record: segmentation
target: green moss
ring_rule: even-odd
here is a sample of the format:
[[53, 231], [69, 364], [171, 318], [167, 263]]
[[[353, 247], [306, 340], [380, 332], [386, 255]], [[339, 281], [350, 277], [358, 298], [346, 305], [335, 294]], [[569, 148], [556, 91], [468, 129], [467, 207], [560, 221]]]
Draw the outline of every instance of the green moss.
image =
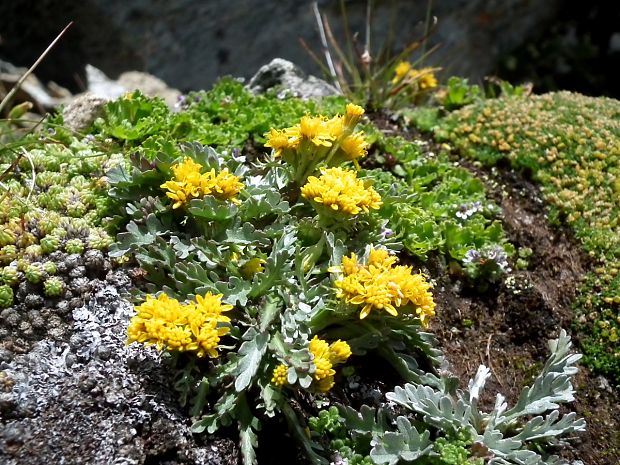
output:
[[71, 239], [66, 242], [65, 245], [65, 251], [70, 254], [79, 254], [83, 253], [84, 249], [84, 244], [82, 240], [80, 239], [74, 238], [76, 239]]
[[5, 266], [0, 273], [0, 280], [5, 284], [11, 286], [15, 286], [18, 282], [19, 278], [18, 269], [14, 266]]
[[59, 249], [61, 241], [59, 237], [52, 235], [48, 235], [40, 240], [40, 244], [42, 252], [48, 254]]
[[56, 277], [52, 277], [47, 279], [44, 283], [44, 292], [46, 296], [51, 297], [58, 297], [61, 295], [64, 288], [64, 284], [63, 281]]
[[273, 127], [281, 128], [293, 125], [302, 116], [308, 113], [320, 113], [330, 116], [342, 111], [344, 100], [340, 97], [327, 98], [320, 101], [306, 101], [295, 98], [278, 99], [268, 95], [254, 95], [235, 79], [223, 78], [209, 92], [194, 92], [186, 96], [179, 112], [171, 112], [162, 100], [147, 98], [137, 92], [128, 97], [112, 102], [107, 106], [105, 116], [95, 123], [95, 129], [103, 135], [116, 139], [123, 145], [135, 146], [141, 145], [145, 154], [154, 156], [153, 149], [179, 153], [173, 142], [189, 141], [217, 147], [240, 148], [249, 140], [261, 143], [265, 141], [263, 134]]
[[12, 305], [14, 296], [13, 291], [11, 287], [7, 285], [0, 285], [0, 308], [6, 308]]
[[31, 283], [36, 284], [42, 280], [44, 271], [41, 265], [37, 263], [34, 263], [27, 266], [24, 271], [26, 279]]

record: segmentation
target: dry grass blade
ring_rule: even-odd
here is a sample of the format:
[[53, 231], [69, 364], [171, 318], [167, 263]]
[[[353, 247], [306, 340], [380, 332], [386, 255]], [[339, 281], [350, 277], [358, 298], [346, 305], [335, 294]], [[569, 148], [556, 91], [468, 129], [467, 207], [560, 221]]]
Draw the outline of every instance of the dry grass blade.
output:
[[341, 85], [346, 85], [346, 79], [341, 69], [344, 67], [349, 75], [353, 77], [354, 81], [358, 78], [357, 71], [355, 67], [351, 65], [352, 59], [348, 59], [338, 44], [338, 43], [333, 34], [327, 18], [323, 17], [324, 25], [327, 37], [335, 51], [340, 61], [335, 66], [338, 79]]
[[304, 40], [303, 38], [298, 39], [301, 45], [304, 49], [316, 63], [321, 69], [321, 70], [325, 75], [329, 75], [329, 70], [325, 65], [324, 63], [309, 46]]
[[334, 81], [335, 85], [340, 92], [343, 92], [338, 81], [338, 78], [329, 49], [325, 33], [323, 22], [321, 15], [319, 11], [317, 2], [313, 2], [312, 7], [316, 22], [319, 29], [319, 33], [322, 46], [326, 61], [328, 65], [329, 71]]
[[365, 53], [370, 55], [371, 45], [371, 18], [372, 4], [372, 0], [367, 0], [366, 7], [366, 20], [365, 27], [366, 25], [365, 38]]
[[0, 115], [3, 112], [10, 102], [15, 94], [19, 89], [28, 76], [34, 71], [47, 55], [65, 33], [68, 29], [72, 26], [73, 22], [69, 22], [66, 27], [62, 30], [39, 57], [31, 67], [24, 73], [18, 81], [13, 87], [7, 94], [0, 103]]
[[28, 202], [34, 190], [36, 183], [36, 171], [34, 163], [31, 157], [26, 150], [22, 148], [22, 154], [29, 162], [30, 163], [32, 176], [30, 189], [28, 194], [26, 198], [26, 202]]
[[0, 173], [0, 182], [2, 182], [17, 166], [22, 157], [22, 154], [17, 154], [17, 156], [13, 162], [11, 164], [4, 172]]

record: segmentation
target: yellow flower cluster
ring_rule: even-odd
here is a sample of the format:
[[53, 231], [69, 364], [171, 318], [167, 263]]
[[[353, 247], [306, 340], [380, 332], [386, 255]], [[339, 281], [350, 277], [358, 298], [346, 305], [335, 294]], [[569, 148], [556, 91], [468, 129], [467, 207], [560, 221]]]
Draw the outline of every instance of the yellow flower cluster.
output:
[[330, 166], [334, 166], [346, 161], [354, 161], [366, 155], [369, 145], [366, 141], [362, 132], [354, 132], [355, 127], [364, 113], [364, 109], [357, 105], [349, 103], [346, 107], [345, 116], [339, 115], [329, 119], [323, 116], [306, 116], [302, 117], [299, 124], [280, 130], [272, 129], [264, 135], [267, 139], [265, 146], [273, 149], [275, 155], [280, 157], [294, 168], [296, 181], [304, 181], [315, 169], [321, 162]]
[[336, 167], [334, 168], [323, 168], [319, 177], [310, 176], [307, 183], [301, 189], [301, 195], [311, 201], [347, 215], [356, 215], [363, 211], [367, 213], [371, 209], [378, 209], [382, 204], [380, 195], [371, 187], [366, 187], [363, 181], [358, 179], [355, 171]]
[[201, 198], [207, 195], [211, 195], [219, 199], [225, 200], [229, 200], [235, 203], [240, 203], [236, 196], [243, 187], [238, 177], [229, 172], [227, 168], [216, 174], [214, 168], [205, 173], [201, 173], [202, 165], [187, 157], [181, 163], [173, 165], [172, 170], [175, 178], [164, 183], [160, 187], [169, 191], [165, 194], [174, 201], [173, 210], [196, 198]]
[[428, 325], [427, 319], [435, 314], [435, 304], [430, 290], [432, 286], [428, 283], [423, 275], [412, 273], [412, 268], [408, 266], [396, 265], [397, 258], [383, 249], [371, 249], [367, 265], [358, 263], [356, 255], [352, 253], [350, 257], [344, 257], [341, 266], [333, 268], [329, 270], [343, 273], [344, 277], [336, 281], [337, 296], [350, 304], [363, 305], [360, 315], [360, 319], [366, 318], [372, 309], [383, 310], [394, 316], [398, 316], [398, 308], [408, 312], [412, 306], [424, 327]]
[[280, 363], [273, 371], [272, 380], [271, 378], [271, 383], [279, 387], [281, 387], [287, 384], [287, 373], [288, 369], [286, 365]]
[[242, 265], [240, 269], [242, 276], [248, 279], [252, 279], [255, 274], [265, 271], [263, 266], [266, 262], [264, 259], [256, 257], [253, 258], [249, 259], [246, 263]]
[[136, 308], [137, 315], [133, 317], [128, 328], [128, 344], [136, 342], [156, 345], [159, 350], [182, 351], [195, 352], [198, 357], [203, 357], [207, 355], [214, 358], [218, 356], [217, 347], [221, 337], [230, 331], [229, 323], [231, 319], [221, 313], [231, 310], [234, 306], [221, 303], [222, 294], [214, 295], [209, 292], [204, 296], [196, 296], [196, 300], [183, 304], [163, 293], [156, 298], [148, 294], [145, 302]]
[[[351, 355], [351, 351], [349, 346], [345, 341], [338, 340], [329, 344], [324, 340], [318, 338], [318, 336], [314, 336], [314, 338], [310, 341], [308, 349], [313, 356], [313, 362], [315, 366], [314, 379], [313, 386], [321, 392], [326, 392], [333, 388], [335, 372], [334, 367], [345, 362]], [[271, 382], [278, 387], [284, 386], [287, 382], [287, 365], [281, 364], [274, 369]]]
[[407, 84], [415, 84], [421, 90], [428, 90], [436, 88], [438, 86], [438, 82], [435, 76], [433, 69], [428, 67], [417, 70], [413, 68], [409, 62], [402, 61], [397, 64], [395, 71], [395, 75], [392, 80], [392, 84], [402, 83]]
[[314, 380], [315, 378], [315, 387], [322, 392], [327, 392], [333, 387], [335, 371], [333, 367], [346, 361], [350, 357], [351, 353], [349, 345], [345, 341], [338, 340], [330, 344], [314, 335], [309, 345], [309, 350], [312, 354], [315, 367]]

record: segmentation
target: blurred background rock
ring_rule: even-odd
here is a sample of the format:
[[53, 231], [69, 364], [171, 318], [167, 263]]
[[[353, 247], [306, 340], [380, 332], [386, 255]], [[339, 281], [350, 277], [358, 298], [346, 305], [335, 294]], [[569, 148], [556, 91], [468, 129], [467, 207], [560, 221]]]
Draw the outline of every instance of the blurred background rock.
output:
[[[85, 65], [89, 62], [114, 79], [127, 70], [147, 71], [182, 91], [209, 87], [219, 76], [230, 75], [249, 78], [263, 65], [276, 56], [291, 60], [308, 72], [320, 75], [319, 69], [299, 44], [299, 37], [318, 50], [318, 34], [309, 1], [229, 0], [83, 0], [12, 0], [0, 2], [0, 59], [18, 66], [29, 66], [63, 27], [72, 19], [75, 25], [36, 71], [42, 81], [52, 80], [76, 92], [84, 89]], [[533, 80], [536, 92], [561, 87], [596, 95], [617, 95], [618, 72], [614, 67], [620, 48], [619, 8], [612, 2], [577, 2], [518, 0], [434, 0], [431, 11], [440, 22], [428, 45], [441, 44], [426, 63], [443, 67], [445, 75], [458, 74], [479, 83], [485, 75], [493, 74], [509, 78], [514, 82]], [[391, 31], [400, 45], [423, 34], [428, 2], [424, 0], [374, 1], [373, 25], [373, 48], [380, 45]], [[363, 41], [366, 0], [345, 1], [352, 31], [359, 31]], [[338, 0], [322, 0], [318, 6], [328, 17], [336, 35], [342, 36], [342, 18]]]

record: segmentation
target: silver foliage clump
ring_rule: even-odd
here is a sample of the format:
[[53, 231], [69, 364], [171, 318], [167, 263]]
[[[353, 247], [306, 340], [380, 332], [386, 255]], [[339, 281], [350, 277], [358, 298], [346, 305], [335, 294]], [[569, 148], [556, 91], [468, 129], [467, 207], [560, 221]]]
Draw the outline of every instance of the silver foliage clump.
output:
[[[556, 456], [544, 456], [529, 447], [535, 443], [545, 446], [555, 446], [564, 444], [560, 438], [569, 434], [585, 430], [585, 420], [576, 417], [574, 412], [560, 415], [559, 404], [574, 401], [571, 379], [577, 371], [575, 365], [582, 355], [570, 353], [571, 345], [570, 338], [563, 329], [557, 339], [549, 341], [551, 354], [544, 367], [531, 386], [523, 389], [515, 405], [509, 409], [504, 395], [498, 394], [492, 412], [479, 411], [478, 400], [491, 371], [485, 365], [480, 366], [474, 378], [470, 381], [466, 390], [449, 391], [423, 385], [407, 384], [386, 394], [387, 400], [412, 412], [427, 425], [440, 433], [452, 435], [464, 430], [469, 434], [476, 449], [489, 465], [554, 465], [564, 463]], [[398, 416], [395, 422], [397, 430], [384, 432], [378, 427], [365, 430], [373, 434], [371, 457], [375, 463], [393, 465], [400, 461], [411, 461], [425, 455], [433, 455], [432, 444], [427, 430], [418, 426], [419, 430], [404, 416]], [[342, 412], [350, 418], [354, 412]]]

